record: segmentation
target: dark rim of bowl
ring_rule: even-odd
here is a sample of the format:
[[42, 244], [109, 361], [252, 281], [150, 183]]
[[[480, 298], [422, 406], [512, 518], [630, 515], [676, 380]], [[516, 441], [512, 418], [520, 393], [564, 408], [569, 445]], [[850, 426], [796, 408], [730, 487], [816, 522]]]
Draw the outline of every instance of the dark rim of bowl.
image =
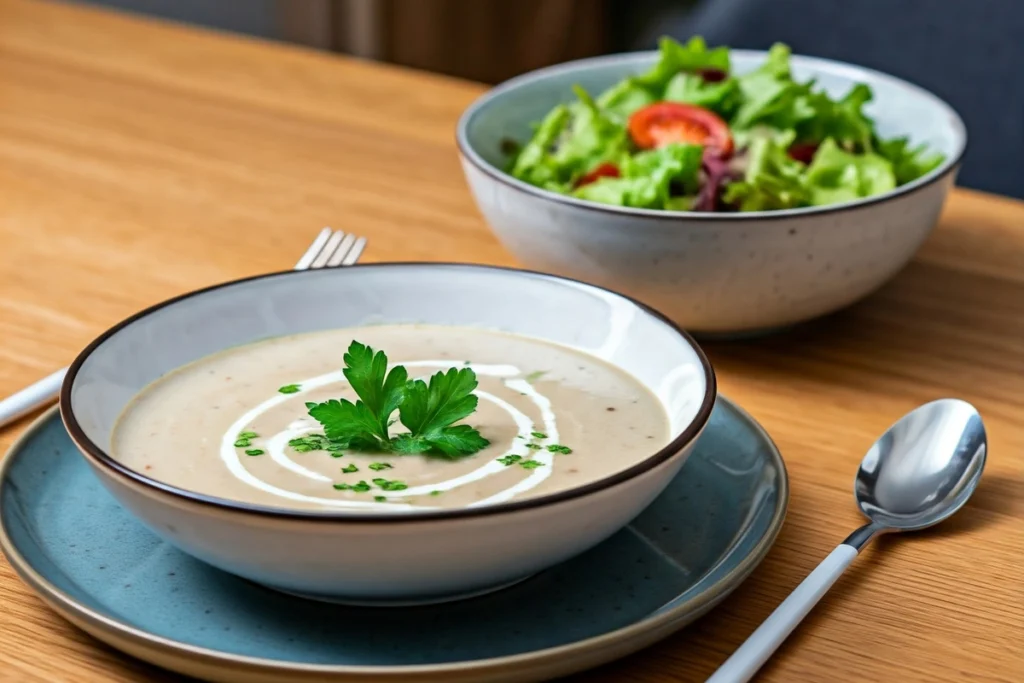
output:
[[[519, 192], [550, 200], [573, 207], [600, 213], [674, 221], [682, 219], [704, 221], [758, 221], [792, 219], [866, 208], [927, 188], [956, 170], [966, 153], [968, 142], [966, 127], [958, 113], [946, 102], [933, 93], [908, 81], [877, 70], [829, 59], [799, 55], [793, 57], [872, 73], [933, 97], [953, 114], [964, 132], [957, 152], [944, 160], [942, 164], [923, 176], [885, 193], [837, 204], [770, 211], [736, 212], [708, 212], [646, 209], [616, 206], [581, 199], [543, 189], [520, 180], [485, 161], [469, 142], [467, 132], [469, 122], [483, 106], [495, 97], [541, 75], [568, 71], [580, 65], [620, 61], [647, 55], [656, 55], [658, 51], [638, 51], [578, 59], [534, 70], [499, 83], [474, 100], [459, 118], [455, 133], [455, 141], [462, 158], [493, 179]], [[762, 51], [734, 50], [746, 54], [768, 54]]]
[[661, 322], [680, 337], [693, 349], [704, 371], [705, 389], [703, 400], [695, 416], [680, 434], [652, 455], [626, 469], [585, 485], [532, 498], [475, 508], [457, 508], [423, 512], [372, 513], [294, 510], [240, 502], [191, 491], [150, 478], [116, 461], [86, 435], [75, 416], [71, 403], [71, 391], [80, 368], [94, 351], [108, 339], [134, 322], [166, 307], [209, 292], [258, 280], [301, 275], [312, 271], [281, 271], [231, 281], [195, 290], [151, 306], [121, 321], [96, 338], [78, 355], [70, 366], [61, 387], [59, 402], [61, 417], [69, 434], [82, 453], [113, 474], [145, 487], [192, 502], [230, 511], [286, 519], [330, 522], [375, 523], [403, 523], [486, 516], [545, 506], [585, 496], [620, 484], [652, 469], [670, 459], [698, 436], [709, 420], [717, 394], [716, 377], [708, 358], [693, 338], [678, 325], [656, 310], [626, 295], [574, 279], [533, 271], [497, 266], [441, 262], [358, 263], [342, 270], [439, 266], [459, 269], [509, 272], [555, 282], [567, 282], [582, 285], [620, 297]]

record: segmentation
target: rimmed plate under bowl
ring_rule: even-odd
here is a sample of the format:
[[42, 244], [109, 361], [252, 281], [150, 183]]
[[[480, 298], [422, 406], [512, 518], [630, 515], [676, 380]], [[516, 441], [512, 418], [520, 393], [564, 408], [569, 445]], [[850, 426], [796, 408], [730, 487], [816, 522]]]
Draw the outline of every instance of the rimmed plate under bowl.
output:
[[0, 546], [19, 575], [57, 612], [102, 641], [151, 663], [188, 675], [233, 683], [379, 682], [400, 683], [477, 683], [544, 680], [592, 667], [640, 649], [693, 621], [727, 596], [764, 558], [782, 525], [788, 499], [788, 480], [781, 456], [769, 437], [745, 411], [720, 396], [709, 424], [683, 468], [656, 501], [623, 530], [590, 551], [522, 583], [487, 596], [449, 604], [401, 609], [346, 607], [304, 600], [270, 591], [199, 562], [152, 534], [110, 496], [78, 453], [52, 409], [26, 430], [0, 465]]
[[[429, 603], [478, 594], [513, 583], [585, 551], [623, 527], [659, 494], [683, 465], [710, 415], [715, 395], [715, 378], [706, 356], [687, 334], [654, 310], [609, 290], [546, 274], [467, 264], [383, 263], [332, 270], [287, 271], [222, 284], [163, 302], [118, 324], [91, 343], [71, 365], [62, 388], [59, 410], [71, 436], [102, 482], [120, 502], [162, 538], [214, 566], [278, 590], [348, 603]], [[229, 348], [273, 337], [378, 324], [420, 323], [500, 331], [566, 346], [624, 370], [650, 391], [664, 409], [668, 424], [667, 442], [652, 441], [647, 453], [598, 478], [536, 496], [455, 508], [432, 507], [427, 502], [405, 510], [385, 505], [371, 510], [289, 508], [286, 497], [258, 504], [209, 495], [169, 484], [124, 465], [108, 453], [116, 420], [135, 395], [152, 381], [188, 363]], [[213, 469], [224, 465], [206, 444], [192, 442]], [[337, 360], [325, 359], [323, 372], [334, 370]]]

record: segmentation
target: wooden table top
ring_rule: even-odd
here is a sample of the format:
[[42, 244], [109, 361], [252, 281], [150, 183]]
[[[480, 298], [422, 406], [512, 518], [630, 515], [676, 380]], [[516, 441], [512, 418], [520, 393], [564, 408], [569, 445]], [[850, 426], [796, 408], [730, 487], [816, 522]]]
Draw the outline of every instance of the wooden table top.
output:
[[[365, 260], [456, 260], [495, 264], [512, 263], [476, 212], [458, 165], [452, 133], [457, 116], [483, 89], [478, 85], [301, 50], [78, 8], [19, 0], [0, 1], [0, 397], [62, 367], [96, 334], [142, 307], [200, 286], [289, 266], [323, 224], [356, 231], [371, 238]], [[864, 553], [762, 672], [765, 681], [1024, 681], [1024, 317], [1024, 203], [956, 190], [936, 231], [913, 263], [881, 292], [842, 314], [766, 340], [706, 345], [724, 391], [757, 417], [777, 441], [790, 470], [792, 493], [787, 523], [765, 562], [722, 606], [690, 628], [639, 654], [572, 680], [602, 682], [702, 681], [861, 519], [852, 504], [852, 479], [858, 462], [877, 434], [915, 404], [950, 394], [974, 402], [987, 422], [991, 455], [981, 486], [967, 509], [939, 529], [912, 537], [884, 538]], [[26, 683], [175, 680], [171, 676], [102, 646], [55, 615], [0, 560], [0, 679]], [[27, 422], [0, 432], [0, 448], [7, 448]]]

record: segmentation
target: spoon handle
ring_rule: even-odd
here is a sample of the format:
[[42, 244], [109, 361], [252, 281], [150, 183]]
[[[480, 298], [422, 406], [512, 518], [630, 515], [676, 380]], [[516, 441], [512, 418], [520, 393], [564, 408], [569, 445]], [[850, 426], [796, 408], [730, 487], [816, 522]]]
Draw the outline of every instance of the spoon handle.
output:
[[857, 556], [857, 549], [844, 543], [831, 552], [798, 586], [707, 681], [707, 683], [743, 683], [749, 680], [803, 619]]

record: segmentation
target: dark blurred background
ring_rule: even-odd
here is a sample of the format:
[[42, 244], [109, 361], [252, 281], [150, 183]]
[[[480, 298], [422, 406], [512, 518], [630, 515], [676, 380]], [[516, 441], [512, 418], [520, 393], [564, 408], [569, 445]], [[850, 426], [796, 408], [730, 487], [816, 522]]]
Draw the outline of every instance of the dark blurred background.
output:
[[797, 53], [833, 58], [879, 69], [919, 84], [950, 102], [966, 121], [970, 140], [959, 184], [1024, 199], [1024, 0], [653, 0], [221, 0], [77, 0], [83, 2], [384, 61], [493, 84], [534, 68], [583, 57], [653, 47], [664, 33], [682, 39], [698, 33], [712, 43], [749, 48], [765, 48], [775, 41], [787, 42]]

